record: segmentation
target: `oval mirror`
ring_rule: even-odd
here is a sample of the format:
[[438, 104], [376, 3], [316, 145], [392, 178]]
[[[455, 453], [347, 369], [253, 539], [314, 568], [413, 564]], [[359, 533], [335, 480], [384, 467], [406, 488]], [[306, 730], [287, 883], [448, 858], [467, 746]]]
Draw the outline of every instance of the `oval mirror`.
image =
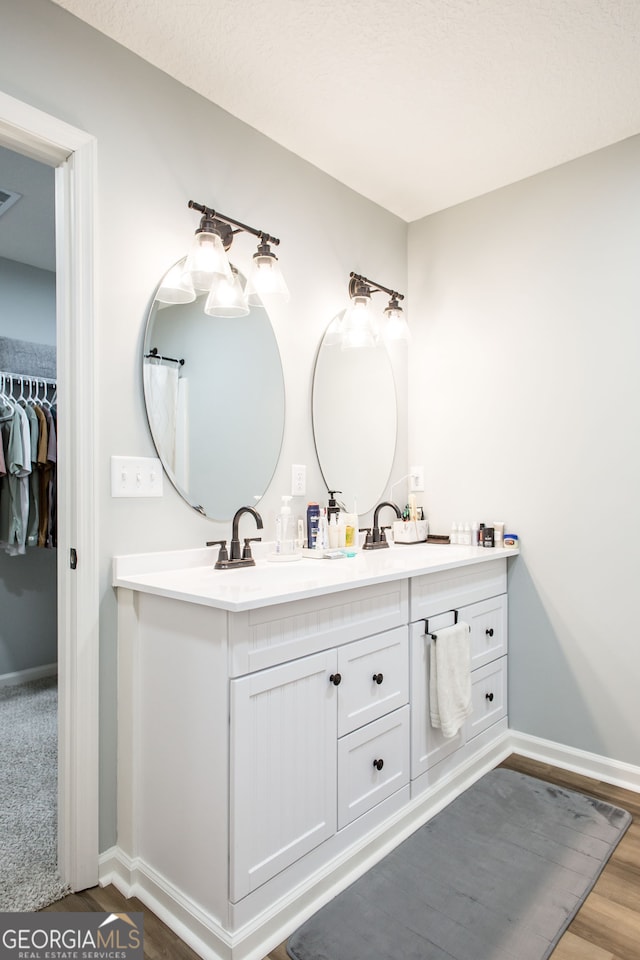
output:
[[313, 380], [312, 417], [316, 452], [327, 489], [343, 491], [337, 498], [351, 511], [356, 503], [359, 515], [371, 511], [382, 497], [391, 473], [395, 453], [397, 430], [397, 406], [395, 385], [390, 356], [382, 343], [368, 348], [343, 349], [335, 332], [342, 318], [342, 312], [332, 322], [327, 329], [317, 355]]
[[248, 316], [229, 319], [209, 316], [203, 312], [207, 294], [202, 292], [192, 303], [166, 304], [154, 297], [146, 324], [143, 365], [144, 392], [147, 415], [156, 450], [166, 472], [179, 493], [196, 510], [214, 520], [229, 520], [241, 505], [254, 505], [264, 495], [277, 465], [283, 437], [285, 404], [283, 371], [276, 338], [264, 305], [253, 305]]

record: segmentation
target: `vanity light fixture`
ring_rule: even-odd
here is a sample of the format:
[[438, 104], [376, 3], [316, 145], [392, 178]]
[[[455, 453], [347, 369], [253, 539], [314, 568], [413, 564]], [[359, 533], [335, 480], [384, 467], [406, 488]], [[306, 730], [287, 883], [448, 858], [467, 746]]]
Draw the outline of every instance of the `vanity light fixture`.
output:
[[[184, 271], [197, 291], [210, 291], [204, 310], [208, 315], [224, 317], [236, 317], [249, 314], [249, 303], [258, 302], [263, 295], [277, 294], [287, 302], [289, 295], [278, 261], [271, 247], [279, 245], [280, 240], [263, 231], [249, 226], [199, 203], [190, 200], [187, 206], [203, 214], [192, 246], [185, 263]], [[249, 233], [258, 239], [258, 248], [253, 257], [244, 290], [237, 269], [230, 264], [227, 254], [235, 235], [241, 232]]]
[[[409, 340], [410, 334], [403, 310], [399, 302], [404, 299], [403, 295], [351, 271], [349, 285], [349, 293], [351, 303], [342, 320], [340, 333], [342, 349], [373, 346], [378, 339], [385, 341]], [[371, 312], [371, 293], [383, 292], [389, 295], [389, 302], [384, 311], [384, 319], [380, 325]]]

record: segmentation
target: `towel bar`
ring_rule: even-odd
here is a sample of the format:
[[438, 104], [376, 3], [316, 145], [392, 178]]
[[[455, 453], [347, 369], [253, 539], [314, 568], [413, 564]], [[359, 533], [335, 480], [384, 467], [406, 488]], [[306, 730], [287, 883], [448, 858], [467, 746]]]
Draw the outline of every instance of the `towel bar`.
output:
[[[437, 641], [437, 634], [429, 631], [429, 620], [425, 618], [424, 622], [425, 626], [424, 634], [430, 636], [432, 640]], [[454, 616], [454, 625], [456, 625], [458, 621], [458, 609], [453, 609], [455, 610], [450, 611]]]

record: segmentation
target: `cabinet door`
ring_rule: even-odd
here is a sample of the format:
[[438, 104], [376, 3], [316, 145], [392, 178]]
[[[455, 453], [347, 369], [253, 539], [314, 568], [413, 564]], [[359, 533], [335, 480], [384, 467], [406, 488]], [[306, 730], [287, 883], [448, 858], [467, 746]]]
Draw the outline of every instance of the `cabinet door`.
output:
[[230, 900], [236, 902], [336, 832], [337, 757], [337, 688], [329, 679], [337, 670], [336, 650], [330, 650], [230, 681], [231, 736], [230, 807]]
[[342, 736], [408, 703], [409, 684], [407, 627], [399, 627], [338, 648], [338, 669], [342, 678], [338, 698], [338, 735]]
[[415, 779], [435, 764], [451, 754], [465, 743], [465, 726], [453, 737], [448, 739], [443, 736], [442, 731], [431, 726], [429, 704], [430, 660], [431, 637], [424, 632], [424, 621], [411, 625], [411, 778]]

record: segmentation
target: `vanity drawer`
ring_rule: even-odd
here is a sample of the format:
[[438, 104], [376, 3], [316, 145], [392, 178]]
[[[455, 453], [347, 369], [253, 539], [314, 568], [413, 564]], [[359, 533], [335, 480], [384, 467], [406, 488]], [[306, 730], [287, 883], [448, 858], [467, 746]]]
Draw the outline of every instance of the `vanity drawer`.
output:
[[342, 828], [409, 783], [409, 706], [405, 705], [392, 713], [357, 730], [338, 741], [338, 830]]
[[338, 735], [343, 736], [407, 703], [409, 697], [408, 632], [406, 627], [400, 627], [338, 648], [338, 670], [341, 676], [338, 699]]
[[472, 697], [473, 711], [466, 721], [465, 726], [466, 739], [469, 740], [482, 732], [507, 714], [507, 657], [503, 657], [475, 670], [472, 674]]
[[[438, 571], [429, 574], [413, 577], [410, 586], [410, 617], [411, 621], [427, 618], [505, 593], [507, 588], [506, 558], [489, 560], [461, 567]], [[447, 545], [442, 545], [434, 549], [442, 550], [442, 556], [446, 557]]]
[[[228, 629], [230, 656], [230, 676], [239, 676], [365, 638], [407, 624], [408, 620], [408, 582], [404, 579], [324, 594], [295, 601], [271, 605], [229, 614]], [[332, 561], [312, 560], [319, 565]]]
[[473, 670], [507, 654], [507, 596], [504, 594], [491, 598], [458, 609], [459, 618], [469, 624], [471, 632], [471, 669]]

